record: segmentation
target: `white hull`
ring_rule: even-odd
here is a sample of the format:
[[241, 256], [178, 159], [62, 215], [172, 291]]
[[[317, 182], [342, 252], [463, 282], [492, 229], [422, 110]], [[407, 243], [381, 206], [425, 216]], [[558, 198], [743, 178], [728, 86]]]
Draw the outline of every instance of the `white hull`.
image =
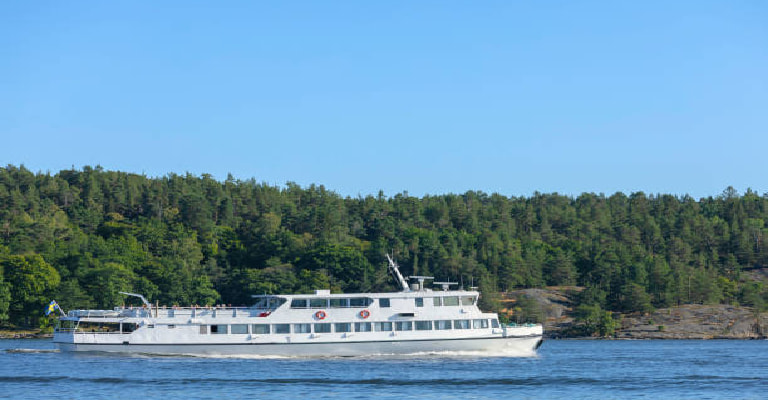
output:
[[253, 307], [174, 307], [169, 309], [151, 305], [140, 295], [145, 306], [141, 308], [123, 307], [112, 310], [75, 310], [60, 319], [66, 325], [55, 329], [54, 342], [62, 351], [91, 351], [156, 354], [237, 355], [293, 357], [355, 356], [466, 352], [489, 355], [516, 356], [531, 356], [542, 342], [542, 325], [501, 326], [496, 313], [484, 313], [477, 306], [479, 292], [459, 290], [435, 292], [422, 287], [410, 290], [398, 274], [403, 287], [403, 292], [385, 293], [331, 294], [329, 290], [320, 290], [313, 294], [270, 295], [256, 296], [258, 302]]
[[491, 356], [505, 356], [514, 357], [535, 355], [535, 351], [541, 344], [542, 336], [529, 336], [527, 337], [501, 337], [474, 339], [427, 340], [375, 341], [347, 342], [272, 344], [245, 343], [238, 344], [93, 344], [55, 343], [61, 351], [110, 352], [179, 355], [232, 356], [318, 357], [413, 354], [452, 352], [481, 353]]

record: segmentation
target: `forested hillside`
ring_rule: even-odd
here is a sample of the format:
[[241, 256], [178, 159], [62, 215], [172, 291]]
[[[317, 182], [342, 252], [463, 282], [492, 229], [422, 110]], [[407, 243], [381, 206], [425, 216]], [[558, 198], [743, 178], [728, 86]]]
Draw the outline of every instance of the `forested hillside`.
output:
[[250, 304], [250, 294], [308, 292], [321, 287], [343, 292], [395, 289], [387, 273], [385, 253], [392, 252], [406, 274], [426, 275], [480, 285], [487, 306], [497, 307], [497, 292], [518, 288], [574, 285], [585, 286], [579, 297], [582, 313], [598, 315], [606, 310], [629, 312], [685, 303], [729, 303], [764, 307], [767, 292], [760, 283], [746, 278], [745, 270], [768, 266], [768, 196], [748, 191], [740, 194], [730, 187], [717, 196], [700, 199], [662, 194], [583, 194], [576, 197], [537, 193], [530, 197], [514, 197], [478, 192], [415, 197], [404, 194], [345, 198], [321, 186], [274, 186], [251, 180], [215, 180], [211, 176], [175, 175], [157, 178], [90, 167], [37, 174], [19, 166], [0, 167], [0, 321], [21, 326], [45, 326], [44, 305], [54, 298], [66, 309], [116, 306], [126, 301], [117, 291], [134, 291], [162, 304]]

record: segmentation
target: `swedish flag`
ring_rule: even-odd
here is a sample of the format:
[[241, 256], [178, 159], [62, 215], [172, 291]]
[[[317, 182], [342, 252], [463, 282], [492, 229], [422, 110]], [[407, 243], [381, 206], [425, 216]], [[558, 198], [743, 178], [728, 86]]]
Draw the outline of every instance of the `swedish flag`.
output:
[[56, 301], [54, 300], [52, 300], [49, 304], [46, 310], [46, 316], [55, 311], [56, 310], [60, 310], [60, 308]]

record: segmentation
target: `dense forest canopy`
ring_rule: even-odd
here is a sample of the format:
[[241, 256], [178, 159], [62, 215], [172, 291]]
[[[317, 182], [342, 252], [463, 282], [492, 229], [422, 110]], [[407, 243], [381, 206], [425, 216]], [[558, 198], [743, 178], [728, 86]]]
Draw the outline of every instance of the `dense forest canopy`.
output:
[[721, 195], [696, 200], [688, 196], [613, 193], [609, 195], [585, 193], [576, 197], [536, 193], [529, 197], [511, 197], [474, 191], [417, 198], [404, 194], [345, 198], [321, 186], [301, 187], [291, 182], [282, 187], [230, 177], [221, 183], [208, 175], [175, 175], [157, 178], [90, 167], [35, 174], [21, 166], [0, 167], [0, 322], [26, 326], [45, 325], [44, 305], [55, 297], [64, 308], [112, 307], [127, 301], [118, 291], [135, 291], [163, 304], [249, 304], [252, 293], [304, 293], [321, 288], [342, 291], [394, 290], [386, 268], [386, 253], [393, 253], [406, 274], [427, 275], [479, 285], [492, 309], [496, 292], [519, 288], [553, 286], [582, 286], [579, 301], [583, 310], [630, 312], [686, 303], [725, 303], [764, 307], [767, 293], [760, 282], [748, 278], [747, 270], [768, 267], [768, 225], [768, 196], [748, 190], [742, 195], [729, 187]]

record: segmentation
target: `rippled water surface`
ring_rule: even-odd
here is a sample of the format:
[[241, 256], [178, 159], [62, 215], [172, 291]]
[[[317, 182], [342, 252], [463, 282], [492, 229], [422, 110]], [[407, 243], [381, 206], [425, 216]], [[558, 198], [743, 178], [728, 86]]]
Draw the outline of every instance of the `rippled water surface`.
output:
[[0, 340], [0, 398], [120, 398], [124, 399], [167, 398], [230, 398], [387, 399], [555, 398], [560, 399], [596, 398], [715, 399], [768, 399], [768, 341], [546, 341], [534, 358], [490, 357], [462, 354], [424, 354], [409, 356], [385, 356], [354, 358], [217, 358], [57, 353], [49, 340]]

